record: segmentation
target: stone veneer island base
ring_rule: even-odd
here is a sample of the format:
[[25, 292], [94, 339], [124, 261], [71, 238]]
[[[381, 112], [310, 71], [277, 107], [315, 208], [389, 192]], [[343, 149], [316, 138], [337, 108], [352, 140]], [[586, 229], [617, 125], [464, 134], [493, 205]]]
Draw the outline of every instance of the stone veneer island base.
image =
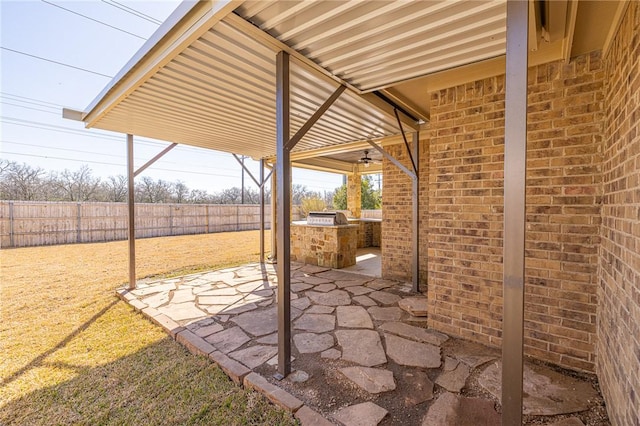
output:
[[356, 256], [359, 225], [339, 225], [335, 226], [319, 225], [310, 225], [305, 222], [293, 222], [291, 226], [291, 261], [337, 269], [351, 266], [356, 264]]

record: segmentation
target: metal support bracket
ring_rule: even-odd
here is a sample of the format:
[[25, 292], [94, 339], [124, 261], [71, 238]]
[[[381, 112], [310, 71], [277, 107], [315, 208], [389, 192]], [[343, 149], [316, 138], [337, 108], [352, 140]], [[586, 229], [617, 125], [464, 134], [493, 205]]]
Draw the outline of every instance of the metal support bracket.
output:
[[368, 141], [368, 143], [382, 155], [391, 162], [395, 165], [413, 180], [417, 179], [417, 174], [409, 169], [400, 162], [394, 157], [389, 154], [381, 147], [372, 141]]
[[416, 162], [415, 162], [405, 134], [404, 131], [402, 123], [399, 116], [398, 110], [394, 107], [394, 114], [396, 118], [402, 137], [413, 168], [414, 173], [418, 174], [417, 167]]
[[295, 146], [332, 105], [346, 89], [347, 86], [341, 85], [331, 95], [318, 109], [286, 144], [286, 150], [287, 148], [290, 152]]
[[134, 175], [132, 176], [136, 177], [142, 172], [154, 163], [168, 152], [174, 148], [179, 144], [176, 143], [172, 143], [172, 144], [168, 146], [162, 151], [151, 159], [132, 174]]

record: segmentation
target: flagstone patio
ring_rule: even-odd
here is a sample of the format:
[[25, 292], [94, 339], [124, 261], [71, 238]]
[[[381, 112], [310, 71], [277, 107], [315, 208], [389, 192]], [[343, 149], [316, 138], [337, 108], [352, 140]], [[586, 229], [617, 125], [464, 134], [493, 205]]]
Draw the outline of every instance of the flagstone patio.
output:
[[[239, 267], [162, 280], [139, 282], [136, 291], [118, 290], [119, 296], [161, 327], [193, 353], [209, 357], [237, 383], [259, 391], [276, 404], [292, 411], [302, 424], [383, 425], [500, 425], [500, 351], [451, 337], [426, 327], [426, 297], [412, 294], [410, 284], [308, 265], [293, 264], [291, 270], [292, 374], [280, 381], [273, 378], [277, 365], [277, 281], [274, 265], [251, 264]], [[536, 363], [526, 363], [524, 411], [527, 424], [607, 425], [606, 412], [594, 377], [563, 371]]]

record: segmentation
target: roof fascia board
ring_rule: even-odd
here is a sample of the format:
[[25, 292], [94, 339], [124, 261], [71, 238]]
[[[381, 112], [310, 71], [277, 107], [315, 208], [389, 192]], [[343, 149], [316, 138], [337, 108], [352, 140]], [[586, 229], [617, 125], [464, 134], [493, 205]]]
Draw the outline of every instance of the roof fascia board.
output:
[[573, 0], [569, 2], [567, 18], [566, 31], [565, 37], [563, 43], [563, 51], [562, 56], [564, 61], [568, 62], [570, 59], [573, 42], [575, 34], [575, 30], [577, 19], [578, 4], [578, 0]]
[[617, 8], [610, 28], [604, 43], [602, 51], [604, 56], [606, 56], [620, 25], [625, 14], [625, 12], [629, 4], [629, 0], [620, 1]]
[[87, 127], [91, 127], [118, 103], [149, 79], [154, 73], [173, 59], [190, 44], [240, 5], [243, 1], [237, 0], [200, 1], [194, 0], [185, 0], [179, 6], [133, 57], [111, 81], [88, 107], [84, 120]]
[[301, 161], [292, 161], [292, 166], [294, 167], [312, 170], [341, 174], [353, 174], [353, 164], [343, 161], [325, 158], [309, 158]]
[[[394, 119], [394, 106], [380, 98], [373, 93], [366, 93], [354, 86], [334, 75], [324, 68], [294, 49], [257, 27], [238, 15], [232, 13], [225, 17], [224, 21], [233, 27], [269, 47], [276, 53], [280, 51], [285, 51], [301, 65], [305, 66], [312, 70], [329, 81], [345, 86], [354, 93], [358, 94], [361, 98]], [[402, 113], [401, 116], [403, 124], [416, 131], [419, 125], [411, 118]]]

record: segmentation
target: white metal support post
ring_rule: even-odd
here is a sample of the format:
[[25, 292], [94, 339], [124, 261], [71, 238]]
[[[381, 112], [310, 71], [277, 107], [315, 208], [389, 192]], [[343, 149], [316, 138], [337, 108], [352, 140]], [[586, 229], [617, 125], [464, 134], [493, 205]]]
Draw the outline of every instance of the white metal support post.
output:
[[504, 189], [503, 300], [502, 365], [502, 425], [522, 425], [523, 369], [524, 284], [525, 208], [526, 173], [527, 109], [528, 30], [528, 19], [529, 5], [527, 0], [509, 0], [507, 5], [506, 77], [505, 120]]
[[136, 287], [136, 279], [135, 236], [135, 213], [134, 170], [134, 142], [132, 134], [127, 134], [127, 165], [128, 187], [128, 237], [129, 271], [129, 290], [134, 290]]

